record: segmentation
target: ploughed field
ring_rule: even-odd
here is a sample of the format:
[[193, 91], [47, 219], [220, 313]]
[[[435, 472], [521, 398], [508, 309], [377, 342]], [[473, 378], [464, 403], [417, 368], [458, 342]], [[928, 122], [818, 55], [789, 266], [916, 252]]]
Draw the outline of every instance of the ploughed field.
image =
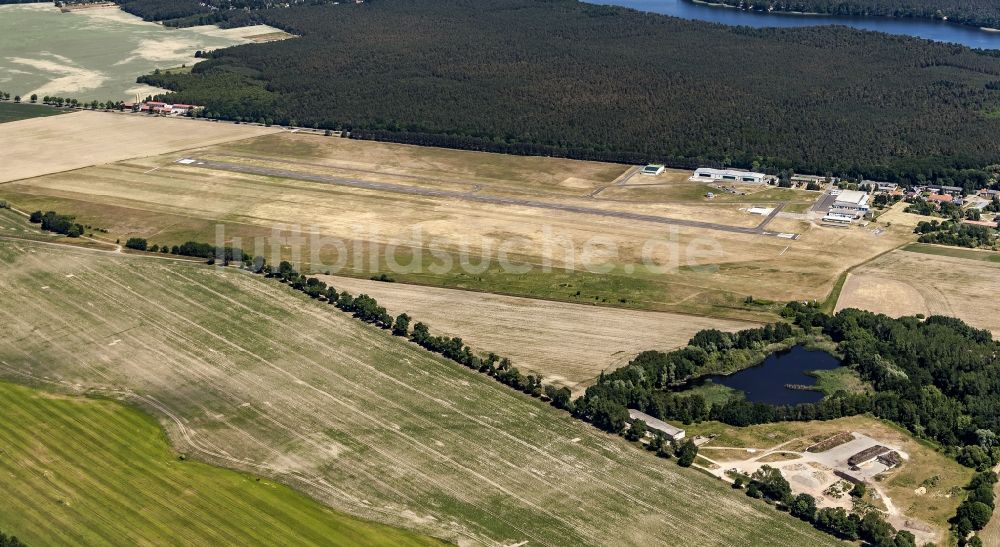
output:
[[0, 285], [6, 298], [0, 317], [7, 334], [0, 339], [0, 370], [6, 379], [38, 382], [62, 390], [132, 390], [138, 403], [161, 418], [176, 449], [199, 459], [275, 478], [301, 489], [338, 510], [451, 540], [492, 544], [526, 542], [545, 545], [687, 543], [716, 544], [834, 544], [835, 540], [698, 472], [655, 457], [552, 408], [308, 298], [276, 282], [234, 270], [220, 270], [199, 264], [120, 255], [23, 241], [0, 243]]

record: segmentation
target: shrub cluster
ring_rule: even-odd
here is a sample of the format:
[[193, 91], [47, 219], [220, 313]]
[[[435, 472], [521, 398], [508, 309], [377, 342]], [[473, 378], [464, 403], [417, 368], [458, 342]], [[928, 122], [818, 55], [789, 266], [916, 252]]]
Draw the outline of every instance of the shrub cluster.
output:
[[78, 223], [74, 222], [74, 217], [58, 214], [53, 211], [43, 213], [40, 211], [36, 211], [30, 214], [29, 221], [32, 223], [40, 224], [42, 230], [58, 233], [74, 238], [79, 237], [84, 234], [85, 230], [84, 226]]

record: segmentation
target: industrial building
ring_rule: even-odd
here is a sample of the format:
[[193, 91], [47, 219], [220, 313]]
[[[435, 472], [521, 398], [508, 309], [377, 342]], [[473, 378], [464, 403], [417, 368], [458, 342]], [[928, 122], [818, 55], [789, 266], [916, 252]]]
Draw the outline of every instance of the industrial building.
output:
[[692, 179], [714, 181], [752, 183], [766, 183], [768, 178], [766, 174], [740, 170], [727, 169], [699, 168], [694, 173]]
[[157, 101], [143, 101], [139, 102], [127, 102], [123, 105], [125, 109], [130, 109], [134, 112], [149, 112], [161, 115], [171, 115], [175, 116], [182, 115], [186, 115], [190, 112], [205, 108], [197, 105], [181, 104], [173, 104]]
[[663, 433], [669, 440], [679, 441], [685, 437], [685, 430], [669, 424], [642, 412], [633, 409], [629, 409], [629, 415], [632, 420], [639, 419], [644, 421], [647, 425], [649, 429]]
[[856, 469], [865, 464], [875, 461], [881, 456], [890, 452], [890, 449], [881, 445], [874, 445], [863, 450], [851, 456], [847, 461], [848, 464], [852, 469]]

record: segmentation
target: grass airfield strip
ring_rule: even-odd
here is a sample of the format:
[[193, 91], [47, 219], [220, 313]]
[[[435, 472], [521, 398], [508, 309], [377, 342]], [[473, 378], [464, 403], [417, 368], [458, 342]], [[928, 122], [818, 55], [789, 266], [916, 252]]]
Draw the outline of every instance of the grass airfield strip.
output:
[[837, 544], [835, 540], [696, 471], [679, 468], [480, 375], [449, 362], [270, 281], [235, 271], [221, 271], [201, 265], [48, 247], [29, 242], [0, 244], [0, 283], [6, 296], [0, 319], [10, 334], [0, 339], [1, 374], [10, 379], [47, 378], [66, 390], [89, 388], [130, 389], [155, 402], [150, 410], [171, 413], [167, 431], [180, 449], [210, 461], [279, 478], [348, 513], [450, 539], [492, 544], [526, 541], [542, 545], [687, 543], [756, 545], [773, 544]]
[[285, 545], [439, 545], [439, 541], [338, 514], [286, 486], [193, 461], [182, 461], [170, 448], [160, 426], [148, 416], [111, 401], [65, 397], [0, 382], [0, 443], [3, 447], [0, 470], [0, 529], [32, 545], [59, 544], [135, 545], [140, 544], [266, 544], [278, 538]]
[[618, 211], [516, 198], [485, 195], [472, 192], [459, 192], [386, 183], [374, 182], [312, 174], [284, 169], [251, 166], [207, 160], [197, 160], [191, 165], [195, 167], [255, 175], [302, 180], [368, 190], [396, 193], [401, 193], [445, 199], [470, 201], [489, 204], [553, 210], [579, 214], [605, 216], [614, 218], [736, 233], [763, 234], [766, 226], [781, 208], [777, 208], [756, 226], [750, 228], [635, 213], [627, 211]]
[[[270, 238], [274, 226], [301, 226], [322, 241], [332, 239], [363, 248], [397, 246], [399, 264], [415, 264], [414, 271], [395, 275], [398, 281], [548, 299], [760, 321], [774, 319], [774, 302], [825, 298], [843, 270], [912, 239], [912, 220], [887, 216], [871, 227], [831, 228], [779, 215], [767, 225], [769, 231], [803, 234], [798, 240], [667, 225], [613, 217], [358, 189], [297, 180], [195, 168], [176, 163], [187, 155], [263, 167], [295, 165], [296, 171], [412, 187], [485, 194], [661, 217], [708, 221], [753, 230], [762, 219], [743, 210], [751, 204], [786, 202], [803, 207], [815, 200], [817, 193], [767, 187], [746, 195], [724, 193], [709, 201], [703, 196], [710, 187], [687, 181], [689, 172], [669, 171], [653, 186], [635, 181], [624, 166], [553, 158], [524, 157], [360, 141], [285, 132], [241, 140], [189, 151], [134, 159], [0, 185], [0, 196], [23, 210], [55, 210], [107, 231], [108, 240], [145, 237], [153, 244], [180, 244], [188, 240], [214, 242], [217, 224], [224, 224], [226, 237], [239, 238], [247, 245]], [[495, 266], [473, 274], [454, 269], [442, 274], [429, 271], [431, 249], [440, 249], [458, 260], [464, 248], [475, 265], [486, 255]], [[607, 261], [608, 273], [587, 272], [579, 260], [596, 237], [618, 248]], [[351, 257], [342, 272], [363, 277], [389, 269], [387, 256], [377, 256], [374, 269], [368, 257]], [[319, 265], [314, 264], [308, 236], [301, 254], [304, 270], [323, 271], [340, 259], [332, 246], [319, 249]], [[524, 275], [495, 267], [501, 245], [517, 264], [541, 265], [549, 248], [553, 272], [536, 267]], [[655, 265], [676, 265], [662, 273], [646, 271], [644, 247], [650, 242]], [[641, 188], [635, 202], [602, 196]], [[423, 259], [410, 260], [423, 250]]]

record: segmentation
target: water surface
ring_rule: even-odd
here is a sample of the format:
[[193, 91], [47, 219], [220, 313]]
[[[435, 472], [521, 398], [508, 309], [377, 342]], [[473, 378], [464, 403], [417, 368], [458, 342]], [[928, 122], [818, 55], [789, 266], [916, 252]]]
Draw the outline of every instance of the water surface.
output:
[[976, 48], [991, 49], [1000, 49], [1000, 32], [984, 30], [970, 26], [928, 19], [907, 19], [883, 17], [862, 17], [750, 12], [722, 6], [716, 6], [684, 0], [600, 0], [593, 3], [623, 6], [645, 11], [669, 15], [687, 19], [705, 21], [730, 25], [740, 25], [758, 28], [769, 27], [798, 27], [824, 25], [842, 25], [858, 29], [910, 36], [942, 42], [956, 43]]
[[711, 381], [743, 392], [747, 401], [781, 405], [819, 402], [824, 396], [823, 392], [787, 388], [786, 385], [813, 386], [816, 382], [816, 378], [805, 373], [816, 370], [830, 370], [840, 367], [840, 361], [828, 353], [816, 350], [808, 350], [800, 346], [796, 346], [789, 350], [772, 354], [761, 364], [727, 376], [709, 376], [701, 379], [700, 383]]

